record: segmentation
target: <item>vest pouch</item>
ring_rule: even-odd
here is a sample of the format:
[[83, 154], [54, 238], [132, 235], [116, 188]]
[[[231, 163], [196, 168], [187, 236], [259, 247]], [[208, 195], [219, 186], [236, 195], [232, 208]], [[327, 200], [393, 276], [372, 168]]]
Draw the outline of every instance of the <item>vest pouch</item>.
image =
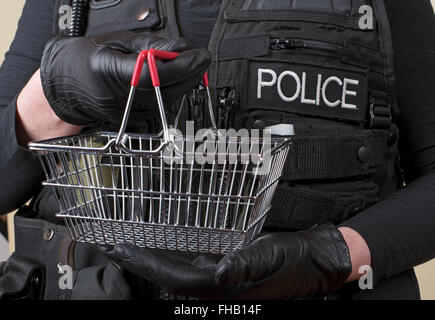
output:
[[14, 252], [7, 261], [0, 263], [0, 300], [38, 300], [42, 298], [44, 286], [44, 268], [37, 264], [25, 258]]
[[72, 241], [68, 232], [65, 226], [54, 224], [36, 217], [37, 213], [31, 207], [23, 206], [14, 217], [16, 253], [28, 261], [44, 268], [45, 276], [43, 284], [44, 288], [43, 299], [67, 299], [71, 290], [62, 290], [59, 286], [59, 281], [60, 275], [58, 265], [71, 265], [69, 257]]
[[[219, 48], [219, 56], [217, 88], [232, 87], [236, 90], [239, 100], [239, 117], [237, 127], [250, 126], [245, 121], [250, 112], [257, 110], [275, 111], [304, 116], [349, 123], [360, 128], [366, 124], [368, 117], [368, 106], [369, 84], [381, 82], [373, 80], [378, 74], [366, 66], [352, 64], [344, 60], [343, 52], [345, 48], [344, 43], [323, 41], [309, 39], [276, 37], [271, 33], [262, 35], [228, 38], [221, 40]], [[244, 27], [244, 23], [236, 25]]]
[[378, 188], [374, 183], [367, 182], [364, 187], [363, 182], [359, 181], [324, 184], [321, 186], [314, 186], [294, 185], [281, 181], [276, 190], [273, 200], [273, 205], [263, 226], [288, 230], [298, 230], [307, 229], [319, 224], [330, 223], [338, 225], [351, 218], [380, 200], [378, 196]]
[[[90, 0], [86, 9], [87, 13], [86, 21], [87, 25], [86, 34], [88, 36], [101, 34], [125, 30], [155, 30], [163, 27], [162, 11], [159, 0]], [[67, 36], [69, 32], [72, 14], [72, 0], [55, 0], [53, 18], [53, 30], [52, 32], [54, 36], [59, 35]]]
[[91, 0], [89, 6], [86, 35], [88, 36], [125, 30], [152, 30], [161, 26], [162, 19], [161, 18], [162, 15], [159, 7], [158, 0]]
[[217, 87], [233, 86], [240, 96], [240, 110], [245, 118], [238, 124], [243, 126], [248, 112], [255, 110], [262, 110], [286, 112], [312, 118], [321, 118], [353, 125], [358, 128], [366, 128], [369, 116], [369, 95], [371, 91], [388, 92], [385, 83], [385, 55], [380, 44], [380, 38], [377, 20], [379, 15], [379, 9], [373, 17], [373, 28], [365, 30], [360, 25], [364, 5], [372, 7], [373, 3], [369, 0], [335, 0], [281, 1], [249, 0], [247, 1], [230, 1], [224, 12], [225, 35], [219, 40], [218, 70]]

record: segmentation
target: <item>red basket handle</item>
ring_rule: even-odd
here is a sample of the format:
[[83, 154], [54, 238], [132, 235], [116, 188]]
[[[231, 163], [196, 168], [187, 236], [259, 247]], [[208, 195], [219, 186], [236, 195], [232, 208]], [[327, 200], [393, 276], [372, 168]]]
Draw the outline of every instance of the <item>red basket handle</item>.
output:
[[[131, 87], [124, 114], [120, 129], [116, 138], [115, 143], [117, 147], [129, 153], [133, 153], [133, 151], [126, 147], [123, 143], [123, 139], [126, 137], [125, 132], [129, 116], [133, 101], [136, 88], [139, 84], [141, 75], [145, 61], [146, 59], [148, 62], [152, 83], [156, 91], [156, 96], [159, 107], [159, 110], [163, 127], [163, 134], [164, 142], [157, 149], [147, 152], [142, 152], [140, 153], [154, 154], [160, 151], [163, 147], [169, 143], [169, 129], [166, 117], [160, 90], [160, 82], [156, 60], [156, 59], [165, 60], [173, 60], [180, 54], [175, 52], [170, 52], [153, 49], [148, 49], [140, 52], [137, 58], [131, 82]], [[209, 87], [209, 83], [207, 73], [205, 73], [203, 77], [203, 83], [207, 90], [209, 104], [210, 116], [213, 124], [213, 128], [216, 128], [211, 102]]]
[[140, 78], [145, 61], [147, 58], [148, 49], [140, 52], [137, 58], [136, 63], [131, 81], [131, 86], [137, 87], [139, 83]]
[[147, 54], [150, 73], [152, 81], [154, 87], [159, 87], [160, 85], [160, 80], [157, 67], [156, 60], [157, 59], [164, 61], [167, 60], [172, 60], [176, 58], [179, 54], [180, 53], [162, 51], [160, 50], [150, 49]]
[[[131, 86], [137, 87], [139, 83], [145, 60], [149, 59], [148, 60], [152, 82], [154, 87], [160, 86], [160, 81], [156, 61], [156, 59], [163, 60], [173, 60], [180, 54], [175, 52], [171, 52], [154, 49], [149, 50], [145, 50], [139, 53], [136, 63], [131, 82]], [[209, 87], [209, 82], [207, 72], [203, 75], [203, 84], [205, 87]]]

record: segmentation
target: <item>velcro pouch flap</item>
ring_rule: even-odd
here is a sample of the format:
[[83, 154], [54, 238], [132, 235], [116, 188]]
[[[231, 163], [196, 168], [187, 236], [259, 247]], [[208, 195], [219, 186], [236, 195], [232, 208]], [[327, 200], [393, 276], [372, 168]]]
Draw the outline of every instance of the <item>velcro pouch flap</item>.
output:
[[91, 0], [89, 6], [87, 36], [124, 30], [129, 30], [152, 29], [160, 25], [161, 20], [157, 0], [143, 0], [139, 1], [125, 0]]

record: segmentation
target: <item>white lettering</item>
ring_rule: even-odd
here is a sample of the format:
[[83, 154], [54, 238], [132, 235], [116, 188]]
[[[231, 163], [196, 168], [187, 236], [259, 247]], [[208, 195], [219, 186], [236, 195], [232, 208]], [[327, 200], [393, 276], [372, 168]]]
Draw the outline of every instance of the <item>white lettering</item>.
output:
[[305, 104], [316, 104], [316, 100], [307, 99], [306, 96], [306, 91], [307, 77], [306, 72], [303, 72], [302, 77], [302, 93], [301, 102]]
[[[270, 87], [273, 86], [276, 82], [277, 78], [277, 74], [272, 70], [268, 69], [258, 69], [258, 83], [257, 98], [260, 99], [262, 98], [262, 88], [268, 86], [266, 87]], [[265, 73], [270, 75], [272, 76], [272, 80], [270, 81], [264, 81], [263, 78], [263, 74], [265, 74]]]
[[[287, 102], [292, 102], [296, 100], [299, 96], [301, 91], [301, 82], [297, 74], [291, 71], [285, 71], [280, 76], [279, 75], [277, 87], [278, 85], [278, 93], [282, 100], [286, 101]], [[296, 82], [296, 89], [295, 94], [291, 97], [289, 97], [285, 96], [282, 90], [282, 81], [285, 76], [289, 76], [293, 77]]]
[[331, 77], [327, 79], [323, 85], [322, 90], [322, 97], [326, 105], [330, 107], [337, 107], [341, 102], [342, 101], [338, 100], [334, 102], [330, 102], [327, 97], [326, 95], [326, 91], [328, 86], [332, 81], [337, 82], [341, 87], [343, 84], [343, 83], [339, 78], [335, 77]]
[[320, 104], [321, 92], [322, 76], [320, 73], [318, 76], [317, 88], [316, 93], [316, 105], [319, 106]]
[[359, 85], [359, 81], [345, 78], [344, 81], [343, 88], [342, 107], [342, 108], [349, 109], [357, 109], [357, 106], [353, 104], [347, 104], [346, 101], [346, 96], [357, 96], [357, 92], [355, 91], [351, 91], [347, 90], [348, 85]]
[[182, 306], [176, 306], [174, 310], [174, 315], [199, 315], [203, 318], [205, 318], [207, 316], [208, 310], [209, 307], [190, 306], [182, 304], [180, 305]]
[[[347, 78], [341, 79], [336, 76], [332, 76], [323, 81], [325, 77], [321, 74], [317, 74], [317, 82], [310, 81], [308, 72], [302, 72], [300, 77], [296, 72], [289, 70], [284, 71], [278, 75], [274, 70], [268, 69], [258, 69], [258, 75], [257, 98], [262, 100], [263, 96], [262, 91], [263, 87], [274, 87], [276, 83], [276, 89], [279, 96], [284, 102], [292, 102], [299, 100], [302, 104], [319, 106], [323, 104], [332, 108], [339, 106], [344, 109], [358, 110], [358, 106], [355, 104], [348, 103], [349, 97], [356, 97], [358, 94], [357, 90], [350, 88], [350, 86], [359, 86], [361, 81]], [[308, 89], [310, 85], [316, 85], [315, 96], [311, 99], [307, 97], [307, 92], [315, 92]], [[329, 90], [333, 84], [335, 96], [339, 92], [341, 93], [336, 100], [332, 101]], [[294, 93], [289, 93], [293, 87], [291, 84], [294, 79], [295, 86]], [[266, 74], [270, 75], [270, 79], [266, 80], [264, 76]], [[283, 80], [287, 77], [293, 78], [285, 82]]]

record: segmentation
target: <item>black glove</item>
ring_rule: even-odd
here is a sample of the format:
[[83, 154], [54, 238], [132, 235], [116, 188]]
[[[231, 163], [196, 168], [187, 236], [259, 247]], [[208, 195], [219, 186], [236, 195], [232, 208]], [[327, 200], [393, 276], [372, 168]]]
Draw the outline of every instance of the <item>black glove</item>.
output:
[[342, 286], [350, 274], [352, 269], [349, 250], [341, 234], [337, 228], [330, 224], [294, 233], [289, 232], [262, 234], [244, 249], [229, 254], [223, 257], [200, 255], [193, 259], [183, 254], [158, 250], [142, 249], [124, 244], [119, 244], [112, 249], [108, 248], [103, 249], [106, 255], [120, 265], [154, 283], [170, 293], [204, 298], [223, 299], [284, 299], [304, 297], [312, 294], [332, 292]]
[[[77, 125], [100, 124], [104, 121], [114, 125], [121, 122], [136, 61], [139, 52], [151, 48], [168, 51], [180, 52], [186, 50], [186, 42], [182, 39], [169, 40], [163, 38], [130, 31], [122, 31], [114, 33], [90, 37], [65, 38], [57, 37], [49, 41], [44, 51], [41, 64], [41, 78], [44, 92], [47, 99], [57, 116], [67, 122]], [[210, 62], [210, 55], [204, 48], [182, 52], [175, 60], [162, 62], [158, 61], [158, 68], [160, 76], [163, 99], [168, 108], [176, 99], [194, 88], [200, 81]], [[157, 104], [149, 73], [147, 64], [145, 64], [130, 117], [129, 125], [140, 126], [142, 122], [158, 114]]]

